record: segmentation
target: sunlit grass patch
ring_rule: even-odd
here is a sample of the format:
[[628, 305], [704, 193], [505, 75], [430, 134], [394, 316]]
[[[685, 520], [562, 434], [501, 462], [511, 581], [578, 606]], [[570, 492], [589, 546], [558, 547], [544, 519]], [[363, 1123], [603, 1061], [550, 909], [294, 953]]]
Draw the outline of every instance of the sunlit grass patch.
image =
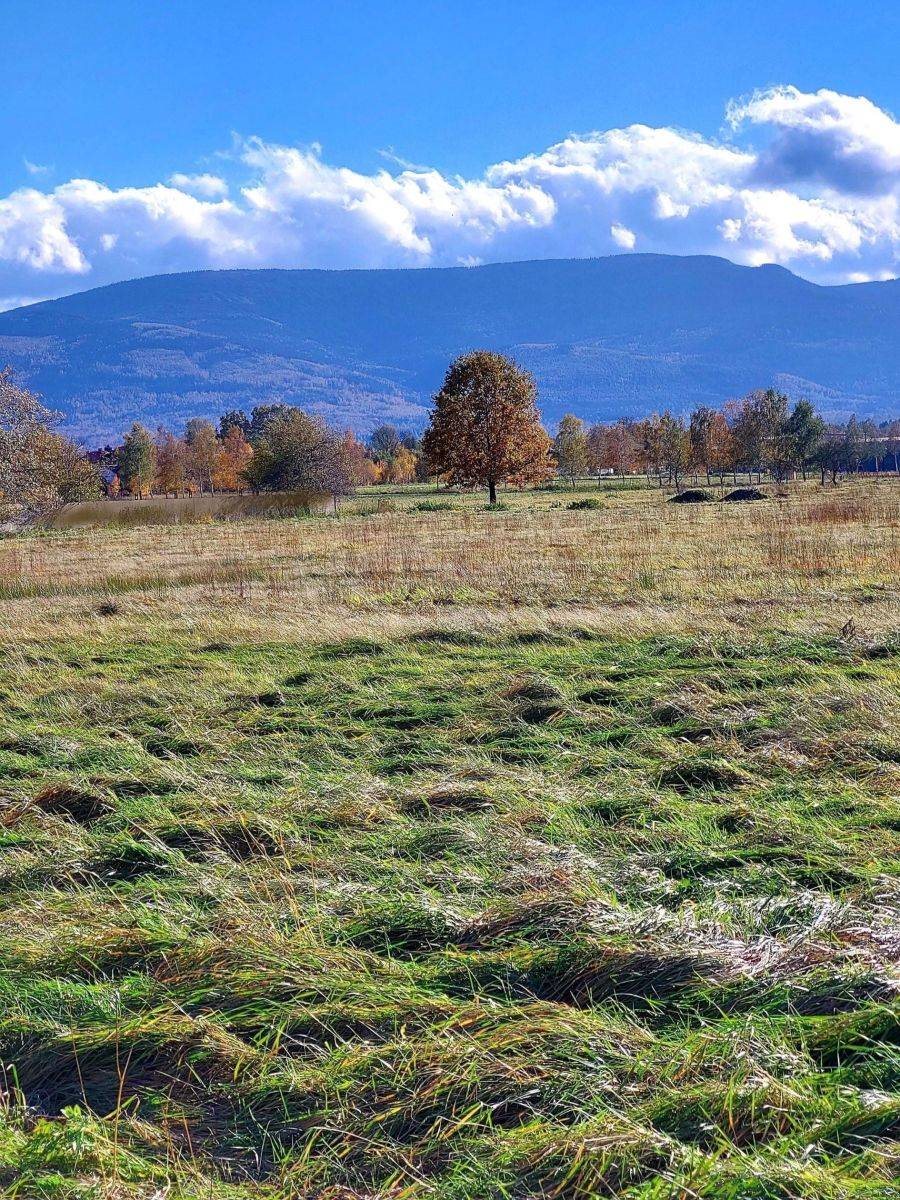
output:
[[467, 628], [428, 621], [390, 637], [263, 638], [116, 626], [120, 613], [79, 635], [10, 647], [0, 667], [0, 887], [0, 1059], [6, 1104], [0, 1136], [0, 1180], [26, 1179], [22, 1195], [224, 1197], [280, 1200], [284, 1197], [594, 1197], [888, 1197], [897, 1165], [899, 830], [895, 739], [900, 659], [828, 633], [687, 631], [601, 637], [583, 625]]

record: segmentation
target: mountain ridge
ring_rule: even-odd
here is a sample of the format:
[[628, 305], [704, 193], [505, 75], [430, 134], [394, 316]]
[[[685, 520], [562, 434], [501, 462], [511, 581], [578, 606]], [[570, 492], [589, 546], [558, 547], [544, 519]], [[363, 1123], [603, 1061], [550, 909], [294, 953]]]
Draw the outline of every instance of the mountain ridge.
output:
[[552, 424], [567, 410], [591, 420], [640, 415], [664, 407], [683, 412], [700, 402], [717, 404], [757, 386], [776, 384], [794, 396], [809, 395], [829, 415], [894, 416], [900, 385], [900, 281], [818, 286], [778, 266], [744, 267], [716, 257], [630, 254], [591, 259], [549, 259], [468, 267], [336, 270], [272, 268], [174, 273], [123, 281], [0, 314], [0, 362], [7, 362], [64, 417], [64, 427], [87, 442], [115, 438], [134, 419], [177, 426], [193, 415], [216, 417], [224, 409], [285, 400], [364, 433], [382, 421], [419, 427], [451, 357], [483, 345], [510, 353], [536, 375], [544, 417]]

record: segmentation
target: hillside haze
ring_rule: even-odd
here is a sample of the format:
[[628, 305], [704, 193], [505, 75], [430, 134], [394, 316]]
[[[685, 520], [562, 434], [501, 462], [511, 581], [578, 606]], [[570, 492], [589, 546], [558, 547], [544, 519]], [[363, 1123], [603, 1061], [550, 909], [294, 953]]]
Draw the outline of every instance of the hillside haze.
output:
[[818, 287], [775, 265], [749, 269], [712, 257], [625, 255], [599, 259], [519, 262], [467, 268], [333, 271], [272, 269], [194, 272], [133, 280], [0, 314], [0, 363], [10, 363], [50, 406], [64, 412], [66, 429], [90, 443], [115, 438], [135, 419], [179, 427], [191, 416], [217, 417], [224, 410], [280, 400], [294, 403], [363, 434], [384, 421], [417, 428], [452, 356], [482, 346], [510, 353], [537, 376], [544, 419], [552, 424], [567, 410], [591, 420], [643, 414], [665, 407], [682, 412], [702, 402], [717, 405], [754, 387], [776, 384], [793, 396], [807, 395], [828, 415], [885, 416], [895, 411], [900, 382], [900, 282]]

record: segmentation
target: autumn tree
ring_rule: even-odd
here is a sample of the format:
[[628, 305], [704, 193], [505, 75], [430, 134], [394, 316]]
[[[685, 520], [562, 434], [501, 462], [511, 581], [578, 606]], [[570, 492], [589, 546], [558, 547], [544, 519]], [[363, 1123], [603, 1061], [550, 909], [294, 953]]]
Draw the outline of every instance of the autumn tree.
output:
[[179, 495], [185, 487], [186, 451], [185, 443], [171, 432], [160, 425], [157, 431], [155, 442], [155, 461], [156, 465], [154, 489], [159, 495]]
[[275, 420], [286, 417], [295, 412], [300, 411], [296, 407], [280, 403], [259, 405], [254, 407], [250, 415], [249, 427], [245, 432], [248, 439], [253, 446], [262, 437], [269, 423]]
[[355, 487], [373, 484], [378, 481], [379, 473], [374, 462], [368, 455], [365, 447], [357, 438], [352, 430], [347, 430], [343, 438], [343, 453], [351, 484]]
[[774, 389], [768, 389], [764, 394], [764, 414], [763, 418], [765, 434], [764, 451], [764, 462], [773, 478], [780, 483], [787, 479], [797, 467], [796, 446], [791, 432], [789, 420], [789, 401], [787, 396]]
[[416, 478], [417, 462], [417, 456], [402, 443], [394, 456], [385, 466], [385, 481], [394, 484], [404, 484], [413, 482]]
[[709, 456], [709, 469], [719, 477], [720, 485], [726, 472], [731, 471], [734, 465], [735, 448], [733, 438], [726, 418], [723, 412], [717, 410], [713, 416], [708, 433], [707, 452]]
[[53, 511], [66, 504], [99, 498], [101, 491], [100, 476], [95, 467], [70, 439], [50, 429], [45, 425], [40, 425], [34, 431], [28, 447], [29, 495], [27, 502], [21, 503], [19, 511], [30, 518], [49, 516]]
[[185, 440], [187, 447], [187, 476], [196, 486], [201, 493], [215, 491], [215, 479], [219, 472], [222, 449], [217, 437], [215, 428], [211, 421], [201, 418], [194, 418], [187, 423], [185, 430]]
[[630, 421], [619, 420], [606, 429], [604, 439], [604, 453], [605, 465], [611, 468], [616, 475], [623, 476], [634, 470], [637, 460], [637, 443], [633, 425]]
[[606, 437], [609, 428], [602, 422], [598, 422], [589, 426], [586, 436], [587, 446], [588, 470], [597, 477], [598, 486], [600, 485], [601, 477], [604, 470], [608, 465], [606, 461], [607, 448]]
[[442, 387], [434, 398], [434, 408], [422, 444], [432, 474], [444, 476], [451, 485], [487, 487], [491, 505], [496, 504], [498, 483], [508, 482], [523, 484], [542, 481], [550, 475], [550, 440], [540, 421], [536, 403], [536, 386], [531, 375], [520, 370], [508, 357], [481, 349], [458, 357], [449, 367]]
[[249, 438], [251, 427], [251, 421], [243, 410], [230, 410], [220, 417], [218, 428], [218, 435], [221, 441], [224, 442], [231, 428], [236, 427], [241, 431], [245, 438]]
[[655, 413], [637, 424], [636, 430], [638, 442], [638, 454], [639, 460], [649, 479], [651, 474], [655, 475], [662, 487], [663, 460], [664, 460], [662, 437], [663, 430], [662, 419], [658, 413]]
[[716, 411], [709, 406], [701, 405], [691, 413], [689, 425], [689, 435], [691, 450], [691, 461], [694, 469], [704, 471], [707, 477], [707, 482], [711, 482], [711, 430]]
[[314, 494], [326, 493], [336, 497], [350, 493], [353, 487], [343, 438], [330, 432], [322, 422], [298, 409], [292, 409], [285, 413], [279, 414], [268, 422], [256, 445], [245, 472], [252, 487], [259, 490], [293, 491]]
[[735, 406], [726, 406], [731, 414], [731, 429], [735, 445], [735, 465], [744, 467], [748, 472], [768, 470], [776, 480], [784, 480], [793, 468], [794, 454], [788, 428], [788, 397], [774, 388], [752, 391]]
[[758, 401], [762, 392], [753, 392], [728, 408], [731, 419], [730, 426], [735, 448], [735, 468], [742, 468], [751, 474], [755, 470], [762, 471], [764, 456], [765, 430], [762, 409]]
[[844, 456], [846, 444], [845, 437], [845, 430], [837, 425], [827, 425], [817, 444], [814, 460], [820, 471], [822, 486], [826, 481], [826, 475], [830, 475], [832, 484], [836, 484], [838, 476], [844, 464]]
[[854, 413], [847, 421], [844, 427], [844, 431], [842, 451], [842, 456], [847, 470], [858, 473], [864, 453], [864, 440], [859, 421]]
[[701, 404], [691, 415], [689, 426], [689, 433], [692, 467], [705, 473], [709, 483], [712, 474], [716, 474], [721, 478], [731, 468], [734, 450], [731, 433], [726, 418], [720, 411]]
[[225, 434], [220, 443], [220, 448], [213, 477], [213, 485], [215, 489], [225, 491], [239, 491], [246, 486], [246, 471], [253, 454], [253, 450], [240, 425], [234, 423], [227, 425]]
[[682, 418], [673, 415], [668, 410], [663, 413], [658, 426], [659, 452], [661, 466], [666, 470], [670, 481], [678, 488], [684, 473], [690, 465], [691, 457], [690, 438]]
[[566, 414], [560, 422], [558, 431], [554, 440], [553, 449], [559, 474], [570, 482], [573, 488], [578, 478], [587, 472], [589, 459], [587, 436], [583, 421], [573, 414]]
[[44, 493], [36, 482], [36, 472], [38, 457], [38, 437], [47, 427], [51, 414], [41, 403], [37, 395], [20, 386], [15, 380], [10, 367], [0, 371], [0, 511], [6, 516], [21, 516], [25, 518], [46, 508], [52, 502], [52, 497]]
[[878, 425], [869, 417], [860, 423], [860, 433], [863, 444], [863, 458], [868, 459], [873, 459], [876, 475], [880, 473], [881, 461], [884, 455], [884, 444], [879, 435]]
[[129, 495], [143, 497], [151, 493], [156, 471], [156, 447], [148, 430], [140, 422], [135, 422], [125, 437], [118, 454], [118, 473], [121, 485]]

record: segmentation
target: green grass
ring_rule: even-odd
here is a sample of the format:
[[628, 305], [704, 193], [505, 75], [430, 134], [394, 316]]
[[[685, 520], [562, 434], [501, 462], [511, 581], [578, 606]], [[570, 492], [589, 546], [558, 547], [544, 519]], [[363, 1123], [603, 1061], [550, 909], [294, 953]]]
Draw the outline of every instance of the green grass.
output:
[[602, 638], [580, 629], [489, 636], [438, 630], [383, 644], [359, 638], [321, 645], [173, 642], [146, 629], [139, 641], [96, 630], [75, 642], [4, 646], [0, 732], [0, 1059], [3, 1065], [0, 1180], [10, 1196], [327, 1197], [534, 1197], [879, 1198], [897, 1196], [900, 1015], [896, 1002], [900, 827], [897, 793], [900, 645], [866, 646], [818, 636]]

